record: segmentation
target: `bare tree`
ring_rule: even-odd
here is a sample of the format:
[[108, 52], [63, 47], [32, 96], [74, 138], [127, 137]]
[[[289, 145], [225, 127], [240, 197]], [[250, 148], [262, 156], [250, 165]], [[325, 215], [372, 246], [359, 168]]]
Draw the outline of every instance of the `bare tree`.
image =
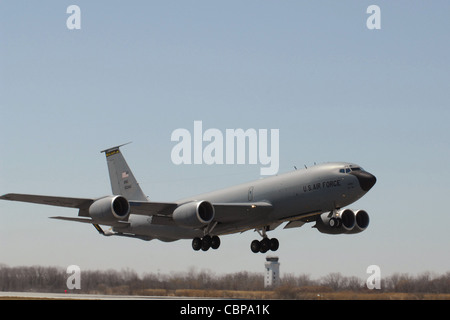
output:
[[[264, 291], [264, 273], [252, 273], [245, 271], [221, 275], [217, 275], [210, 271], [191, 268], [186, 272], [182, 272], [169, 274], [149, 273], [139, 276], [134, 270], [127, 268], [120, 271], [110, 270], [103, 271], [95, 270], [86, 270], [82, 272], [82, 282], [81, 291], [86, 293], [135, 294], [150, 289], [174, 290], [179, 289], [226, 290], [243, 291]], [[68, 276], [64, 268], [53, 267], [31, 266], [9, 267], [4, 264], [0, 264], [0, 291], [32, 291], [63, 292], [66, 288], [66, 281]], [[331, 273], [320, 279], [314, 280], [308, 275], [285, 274], [281, 279], [281, 286], [277, 292], [280, 297], [291, 298], [308, 298], [310, 292], [339, 291], [354, 291], [366, 290], [365, 281], [354, 277], [346, 277], [339, 273]], [[450, 271], [442, 275], [425, 272], [414, 277], [408, 274], [394, 274], [382, 279], [382, 292], [423, 293], [450, 293]], [[377, 290], [368, 292], [381, 292]]]

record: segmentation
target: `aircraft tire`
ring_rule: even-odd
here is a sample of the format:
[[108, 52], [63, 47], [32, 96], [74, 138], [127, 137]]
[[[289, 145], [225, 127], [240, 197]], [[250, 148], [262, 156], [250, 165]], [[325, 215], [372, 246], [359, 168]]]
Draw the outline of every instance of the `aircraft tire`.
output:
[[273, 251], [277, 251], [279, 247], [279, 242], [277, 238], [274, 238], [270, 239], [270, 250]]
[[254, 240], [253, 242], [252, 240], [251, 246], [251, 250], [253, 253], [257, 253], [260, 252], [261, 246], [261, 245], [260, 241], [256, 240]]
[[208, 251], [211, 246], [212, 239], [211, 238], [209, 235], [206, 235], [202, 240], [202, 244], [201, 249], [204, 251]]
[[214, 249], [218, 249], [221, 243], [220, 238], [217, 236], [213, 236], [211, 239], [211, 248]]
[[329, 226], [332, 228], [336, 228], [337, 224], [337, 219], [335, 218], [331, 218], [329, 221]]
[[270, 239], [266, 238], [265, 238], [261, 241], [261, 245], [260, 252], [262, 253], [266, 253], [270, 248]]
[[195, 237], [192, 241], [192, 247], [195, 251], [199, 251], [202, 247], [202, 241], [199, 237]]

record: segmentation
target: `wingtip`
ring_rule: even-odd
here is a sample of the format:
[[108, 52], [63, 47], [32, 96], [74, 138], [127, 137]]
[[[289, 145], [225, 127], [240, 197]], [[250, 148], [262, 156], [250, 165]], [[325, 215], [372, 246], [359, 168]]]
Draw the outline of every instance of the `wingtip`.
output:
[[5, 195], [1, 195], [0, 198], [0, 199], [5, 200], [9, 200], [9, 195], [11, 194], [3, 194]]

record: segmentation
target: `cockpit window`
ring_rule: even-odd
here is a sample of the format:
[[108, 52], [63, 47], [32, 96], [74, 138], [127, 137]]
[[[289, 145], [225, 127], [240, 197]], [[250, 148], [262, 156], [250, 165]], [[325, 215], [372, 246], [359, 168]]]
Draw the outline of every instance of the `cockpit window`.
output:
[[359, 171], [364, 170], [360, 167], [347, 167], [343, 169], [340, 169], [339, 172], [342, 173], [348, 173], [352, 171]]

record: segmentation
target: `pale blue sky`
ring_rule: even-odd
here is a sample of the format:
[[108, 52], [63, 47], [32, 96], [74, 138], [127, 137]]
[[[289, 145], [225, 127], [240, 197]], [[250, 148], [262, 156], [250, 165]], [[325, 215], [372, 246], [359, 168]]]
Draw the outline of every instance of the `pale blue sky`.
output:
[[[450, 270], [450, 257], [448, 253], [450, 216], [447, 212], [450, 175], [450, 136], [448, 129], [450, 114], [450, 30], [449, 1], [213, 1], [42, 1], [37, 2], [1, 0], [0, 10], [0, 194], [12, 192], [82, 197], [95, 197], [111, 193], [104, 156], [99, 150], [130, 141], [134, 142], [122, 151], [145, 192], [155, 201], [168, 201], [259, 178], [260, 165], [174, 165], [169, 157], [175, 142], [170, 141], [171, 132], [179, 127], [193, 131], [193, 120], [202, 120], [204, 128], [280, 129], [280, 173], [317, 162], [346, 161], [357, 163], [377, 176], [378, 182], [366, 196], [350, 207], [366, 209], [372, 218], [369, 229], [358, 235], [329, 236], [321, 234], [307, 225], [299, 229], [274, 231], [269, 235], [280, 239], [281, 272], [304, 273], [317, 277], [333, 272], [364, 277], [368, 265], [378, 264], [383, 274], [430, 271], [442, 273]], [[0, 262], [12, 265], [78, 265], [82, 268], [96, 269], [129, 267], [140, 272], [186, 271], [191, 267], [219, 272], [262, 271], [265, 255], [250, 253], [250, 241], [259, 237], [252, 231], [223, 238], [219, 251], [193, 252], [188, 240], [171, 243], [100, 237], [92, 226], [47, 219], [56, 215], [76, 216], [76, 210], [64, 209], [1, 201]], [[68, 31], [66, 7], [76, 3], [81, 9], [81, 30]], [[375, 3], [381, 7], [381, 30], [366, 29], [367, 7]]]

